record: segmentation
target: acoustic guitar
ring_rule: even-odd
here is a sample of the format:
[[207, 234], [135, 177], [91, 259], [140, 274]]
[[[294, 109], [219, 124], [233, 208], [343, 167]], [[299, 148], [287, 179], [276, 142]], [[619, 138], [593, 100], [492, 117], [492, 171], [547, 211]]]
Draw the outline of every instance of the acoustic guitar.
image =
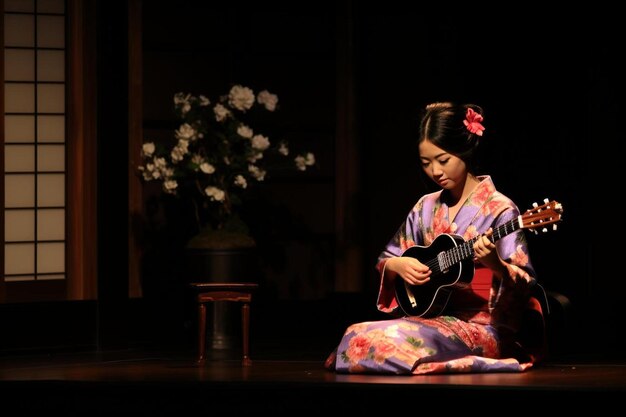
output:
[[[416, 245], [405, 250], [402, 255], [415, 258], [430, 268], [431, 272], [430, 280], [422, 285], [411, 285], [399, 276], [395, 278], [395, 293], [399, 306], [407, 316], [430, 317], [438, 315], [444, 310], [454, 289], [467, 287], [471, 282], [475, 272], [473, 244], [481, 236], [465, 241], [462, 236], [451, 234], [441, 234], [428, 246]], [[533, 204], [533, 208], [493, 230], [490, 240], [494, 242], [520, 229], [528, 229], [538, 234], [540, 230], [547, 233], [549, 224], [554, 230], [561, 219], [563, 209], [560, 203], [545, 199], [543, 205]]]

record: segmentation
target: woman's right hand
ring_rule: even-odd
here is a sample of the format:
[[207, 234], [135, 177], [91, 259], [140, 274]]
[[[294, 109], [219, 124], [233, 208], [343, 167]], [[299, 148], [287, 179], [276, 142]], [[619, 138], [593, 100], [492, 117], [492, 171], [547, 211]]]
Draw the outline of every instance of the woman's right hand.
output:
[[414, 285], [421, 285], [429, 281], [432, 273], [430, 269], [415, 258], [406, 256], [408, 257], [398, 257], [390, 258], [385, 265], [385, 269], [398, 275], [409, 284]]

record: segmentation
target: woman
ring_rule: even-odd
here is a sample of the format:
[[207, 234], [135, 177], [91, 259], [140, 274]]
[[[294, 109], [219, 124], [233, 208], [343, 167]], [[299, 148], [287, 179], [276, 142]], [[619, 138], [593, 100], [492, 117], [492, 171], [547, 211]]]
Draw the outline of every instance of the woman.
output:
[[[451, 372], [472, 372], [523, 371], [539, 360], [543, 352], [543, 318], [540, 305], [530, 294], [537, 279], [529, 258], [526, 239], [522, 230], [509, 231], [503, 224], [513, 224], [520, 213], [516, 205], [508, 197], [497, 191], [490, 176], [475, 174], [476, 152], [484, 134], [483, 109], [473, 104], [458, 105], [448, 102], [428, 104], [420, 121], [418, 147], [423, 172], [442, 189], [425, 195], [418, 201], [380, 255], [376, 267], [380, 275], [380, 286], [377, 303], [378, 310], [400, 317], [394, 319], [359, 323], [349, 326], [336, 349], [326, 360], [326, 368], [343, 373], [417, 374]], [[437, 257], [442, 243], [453, 249], [464, 242], [466, 246], [458, 257], [470, 259], [460, 261]], [[426, 255], [434, 241], [437, 245], [432, 257], [421, 258], [419, 254]], [[451, 281], [435, 282], [435, 277], [442, 280], [442, 275]], [[407, 250], [424, 250], [409, 255]], [[448, 236], [461, 236], [455, 242]]]

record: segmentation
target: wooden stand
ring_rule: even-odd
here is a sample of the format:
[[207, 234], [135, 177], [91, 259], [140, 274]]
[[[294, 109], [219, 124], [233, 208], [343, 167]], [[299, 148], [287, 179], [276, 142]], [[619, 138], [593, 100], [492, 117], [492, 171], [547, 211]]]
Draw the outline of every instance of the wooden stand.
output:
[[243, 354], [242, 361], [242, 365], [247, 366], [251, 365], [251, 360], [249, 354], [249, 349], [250, 305], [252, 298], [252, 293], [258, 288], [258, 284], [254, 283], [242, 283], [238, 282], [228, 283], [222, 283], [205, 282], [201, 283], [191, 283], [190, 286], [199, 293], [197, 294], [198, 310], [198, 355], [197, 360], [198, 364], [203, 364], [206, 359], [206, 304], [210, 302], [223, 301], [242, 302], [242, 336], [243, 342], [242, 350]]

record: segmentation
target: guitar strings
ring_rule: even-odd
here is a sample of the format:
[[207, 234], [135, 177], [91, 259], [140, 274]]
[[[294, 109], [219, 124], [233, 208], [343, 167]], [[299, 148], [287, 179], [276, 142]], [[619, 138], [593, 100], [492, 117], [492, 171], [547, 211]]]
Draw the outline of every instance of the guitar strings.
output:
[[[483, 235], [479, 235], [447, 251], [444, 255], [446, 264], [443, 268], [440, 264], [438, 257], [432, 259], [425, 264], [433, 273], [438, 274], [446, 270], [451, 266], [474, 255], [473, 244]], [[514, 219], [498, 227], [494, 230], [490, 239], [493, 243], [511, 232], [507, 231], [510, 226], [512, 231], [516, 230], [517, 219]], [[497, 239], [493, 240], [495, 236]]]

